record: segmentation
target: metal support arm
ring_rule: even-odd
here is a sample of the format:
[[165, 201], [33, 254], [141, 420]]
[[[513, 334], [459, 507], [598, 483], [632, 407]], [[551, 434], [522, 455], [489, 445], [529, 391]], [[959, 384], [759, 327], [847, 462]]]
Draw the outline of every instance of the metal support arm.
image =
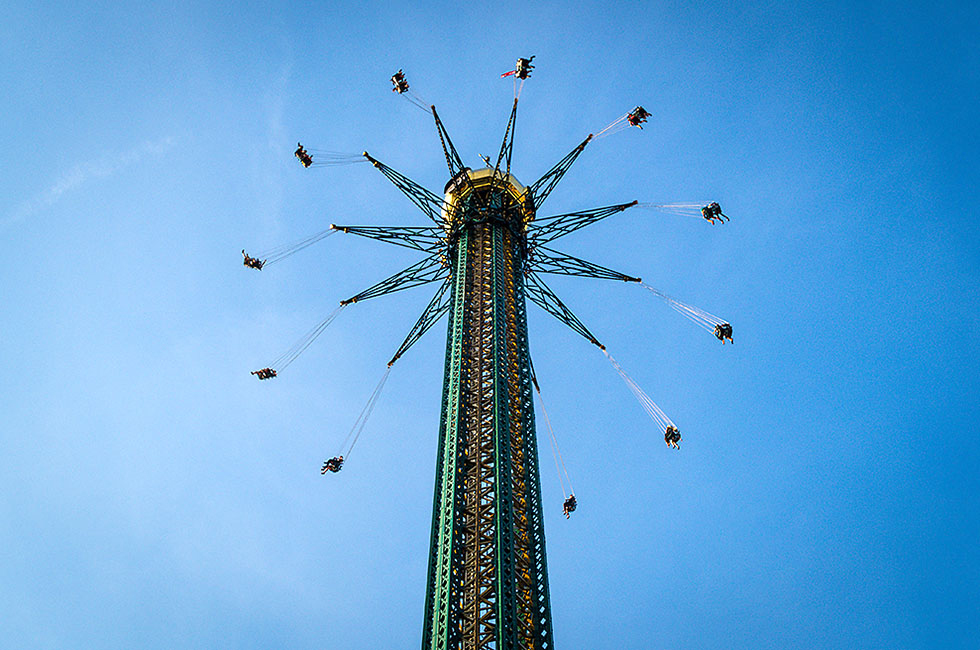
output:
[[602, 207], [581, 211], [552, 216], [537, 220], [528, 226], [528, 232], [529, 245], [540, 246], [577, 230], [588, 226], [607, 217], [627, 209], [637, 204], [637, 200], [629, 203]]
[[431, 109], [437, 129], [451, 177], [454, 177], [462, 171], [465, 167], [446, 130], [433, 104]]
[[442, 225], [441, 211], [444, 203], [442, 198], [391, 168], [370, 156], [367, 152], [363, 152], [363, 156], [373, 164], [381, 172], [437, 225]]
[[526, 190], [525, 196], [529, 198], [535, 210], [539, 209], [549, 195], [594, 136], [590, 133], [587, 138], [568, 154], [543, 176]]
[[348, 299], [341, 301], [342, 305], [350, 304], [439, 280], [448, 277], [449, 271], [443, 261], [443, 253], [436, 253], [388, 278]]
[[529, 267], [534, 272], [617, 280], [628, 282], [641, 282], [640, 278], [633, 277], [558, 251], [541, 246], [533, 250], [529, 258]]
[[534, 272], [526, 275], [525, 285], [528, 297], [540, 307], [567, 325], [595, 345], [604, 350], [605, 348], [555, 294], [552, 290], [543, 283]]
[[501, 178], [499, 174], [501, 162], [506, 159], [506, 175], [510, 174], [513, 143], [517, 111], [518, 103], [518, 99], [515, 98], [513, 107], [494, 169], [490, 189], [488, 196], [493, 194], [499, 181]]
[[442, 147], [450, 174], [450, 185], [459, 179], [463, 179], [471, 193], [475, 194], [475, 189], [471, 178], [468, 173], [469, 169], [462, 161], [449, 136], [438, 114], [434, 105], [432, 104], [431, 109], [435, 122]]
[[511, 169], [511, 163], [514, 135], [516, 128], [516, 119], [518, 103], [518, 99], [515, 98], [514, 103], [507, 127], [495, 167], [495, 172], [499, 170], [501, 161], [505, 159], [506, 165], [506, 173], [509, 174]]
[[410, 348], [444, 315], [450, 310], [452, 304], [451, 297], [446, 295], [447, 290], [450, 286], [450, 281], [446, 280], [425, 309], [415, 325], [388, 364], [389, 368]]
[[351, 226], [330, 225], [334, 230], [338, 230], [348, 234], [352, 234], [374, 239], [401, 246], [429, 253], [433, 253], [445, 247], [441, 229], [434, 227], [395, 227]]

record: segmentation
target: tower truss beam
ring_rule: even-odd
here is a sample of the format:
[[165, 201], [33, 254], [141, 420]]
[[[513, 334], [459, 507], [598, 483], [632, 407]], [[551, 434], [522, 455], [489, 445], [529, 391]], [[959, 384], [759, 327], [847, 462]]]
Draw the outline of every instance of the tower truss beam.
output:
[[431, 109], [434, 119], [451, 178], [457, 176], [460, 172], [466, 168], [451, 140], [436, 110], [434, 104]]
[[529, 268], [533, 271], [543, 273], [625, 281], [638, 283], [642, 280], [570, 255], [543, 246], [539, 246], [531, 252], [529, 259]]
[[370, 156], [367, 152], [363, 152], [363, 156], [377, 168], [425, 214], [437, 225], [443, 224], [439, 214], [443, 207], [443, 199], [400, 173]]
[[525, 284], [528, 297], [536, 304], [601, 349], [606, 349], [574, 314], [535, 273], [526, 274], [526, 280]]
[[348, 299], [341, 301], [342, 305], [350, 304], [413, 287], [443, 279], [449, 275], [449, 271], [443, 263], [443, 253], [436, 253], [397, 273]]
[[561, 179], [592, 139], [594, 135], [590, 134], [587, 138], [570, 152], [550, 170], [528, 188], [526, 194], [535, 210], [539, 209]]
[[516, 129], [516, 121], [518, 102], [518, 98], [515, 98], [512, 110], [494, 169], [491, 184], [490, 194], [492, 194], [500, 179], [499, 174], [501, 161], [506, 160], [506, 174], [508, 178], [511, 170], [511, 161], [513, 146], [514, 132]]
[[471, 193], [475, 194], [475, 190], [472, 180], [468, 174], [469, 168], [465, 166], [455, 147], [438, 114], [434, 105], [432, 105], [431, 109], [437, 129], [443, 151], [450, 174], [450, 185], [459, 180], [463, 180]]
[[495, 171], [499, 171], [501, 159], [505, 160], [506, 164], [506, 172], [509, 176], [511, 169], [511, 164], [514, 136], [516, 129], [516, 120], [518, 104], [519, 99], [515, 98], [512, 110], [495, 167]]
[[452, 263], [452, 292], [437, 472], [423, 642], [425, 650], [533, 650], [553, 647], [539, 480], [526, 323], [521, 236], [497, 220], [468, 221], [458, 238]]
[[364, 226], [348, 226], [332, 225], [331, 228], [346, 233], [374, 239], [401, 246], [429, 253], [433, 253], [445, 249], [445, 242], [442, 229], [434, 227], [386, 227]]
[[447, 290], [450, 286], [450, 280], [447, 279], [442, 285], [421, 315], [409, 334], [389, 362], [388, 366], [392, 365], [410, 348], [444, 315], [448, 312], [452, 304], [449, 297], [445, 295]]
[[619, 204], [552, 216], [537, 220], [528, 226], [528, 243], [533, 246], [539, 246], [550, 242], [577, 230], [591, 225], [614, 214], [621, 212], [636, 205], [637, 200], [629, 203]]

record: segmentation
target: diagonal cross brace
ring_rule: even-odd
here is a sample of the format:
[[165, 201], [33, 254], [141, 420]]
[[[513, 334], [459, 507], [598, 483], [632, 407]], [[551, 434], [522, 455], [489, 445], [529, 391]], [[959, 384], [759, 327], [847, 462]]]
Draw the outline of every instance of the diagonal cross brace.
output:
[[452, 283], [447, 279], [427, 306], [406, 338], [388, 364], [389, 368], [410, 348], [444, 315], [449, 311], [452, 305], [451, 295], [447, 296], [446, 292]]
[[561, 160], [550, 170], [525, 191], [525, 200], [530, 202], [530, 206], [537, 210], [543, 203], [594, 136], [590, 133], [587, 138]]
[[629, 282], [642, 282], [640, 278], [632, 277], [593, 263], [543, 246], [539, 246], [533, 250], [529, 257], [529, 268], [534, 272], [605, 279], [618, 280]]
[[331, 228], [350, 234], [358, 235], [425, 252], [433, 253], [445, 246], [441, 229], [434, 227], [403, 227], [345, 226], [331, 225]]
[[601, 349], [605, 348], [555, 294], [550, 288], [545, 285], [535, 273], [528, 273], [526, 277], [525, 285], [528, 297], [539, 306]]
[[442, 253], [435, 253], [352, 297], [340, 302], [344, 305], [361, 301], [439, 280], [448, 277], [449, 269], [444, 265]]
[[441, 211], [444, 203], [442, 198], [391, 168], [370, 156], [367, 152], [363, 152], [363, 156], [367, 159], [380, 171], [437, 225], [442, 225]]
[[538, 246], [590, 225], [607, 217], [625, 210], [636, 205], [637, 201], [633, 202], [602, 207], [552, 216], [537, 220], [528, 226], [528, 235], [529, 245]]

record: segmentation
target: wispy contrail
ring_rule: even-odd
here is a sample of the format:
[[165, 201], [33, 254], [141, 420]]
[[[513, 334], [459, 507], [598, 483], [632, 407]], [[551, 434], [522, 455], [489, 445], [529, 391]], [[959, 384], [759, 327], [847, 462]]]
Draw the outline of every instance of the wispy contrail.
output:
[[120, 154], [112, 156], [105, 155], [98, 159], [76, 165], [63, 174], [46, 190], [20, 204], [0, 224], [0, 230], [4, 230], [10, 226], [54, 204], [66, 193], [78, 188], [90, 180], [110, 176], [123, 168], [134, 164], [146, 156], [159, 156], [173, 147], [174, 137], [167, 137], [154, 141], [149, 141]]

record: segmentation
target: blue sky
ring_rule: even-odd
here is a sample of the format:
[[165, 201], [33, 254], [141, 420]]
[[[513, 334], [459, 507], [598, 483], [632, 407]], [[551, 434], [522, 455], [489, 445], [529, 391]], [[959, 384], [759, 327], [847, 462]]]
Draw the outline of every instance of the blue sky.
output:
[[424, 287], [350, 307], [279, 379], [259, 383], [248, 372], [275, 358], [344, 299], [419, 258], [410, 251], [340, 234], [259, 273], [242, 268], [240, 252], [294, 241], [334, 223], [424, 226], [424, 216], [369, 165], [303, 170], [292, 156], [293, 145], [373, 155], [437, 192], [447, 177], [431, 118], [389, 92], [388, 76], [403, 67], [418, 94], [435, 105], [466, 162], [497, 151], [512, 99], [511, 82], [497, 78], [519, 56], [536, 55], [537, 69], [523, 90], [514, 151], [516, 177], [530, 184], [583, 138], [640, 103], [652, 113], [649, 124], [591, 144], [546, 203], [546, 215], [637, 199], [657, 203], [716, 198], [733, 220], [724, 226], [643, 210], [631, 210], [555, 243], [562, 250], [623, 271], [733, 322], [735, 346], [723, 346], [637, 286], [558, 277], [549, 283], [684, 432], [681, 452], [671, 451], [601, 353], [535, 307], [530, 310], [531, 346], [544, 397], [581, 506], [570, 521], [561, 517], [561, 488], [544, 438], [541, 459], [556, 645], [560, 648], [977, 648], [980, 637], [977, 396], [979, 232], [976, 210], [980, 60], [974, 42], [980, 14], [975, 3], [498, 3], [370, 3], [354, 6], [183, 3], [154, 7], [13, 2], [0, 22], [1, 169], [0, 400], [0, 646], [14, 648], [412, 648], [420, 639], [445, 330], [442, 323], [396, 364], [376, 410], [344, 472], [322, 478], [318, 465], [335, 453], [393, 353], [433, 293]]

